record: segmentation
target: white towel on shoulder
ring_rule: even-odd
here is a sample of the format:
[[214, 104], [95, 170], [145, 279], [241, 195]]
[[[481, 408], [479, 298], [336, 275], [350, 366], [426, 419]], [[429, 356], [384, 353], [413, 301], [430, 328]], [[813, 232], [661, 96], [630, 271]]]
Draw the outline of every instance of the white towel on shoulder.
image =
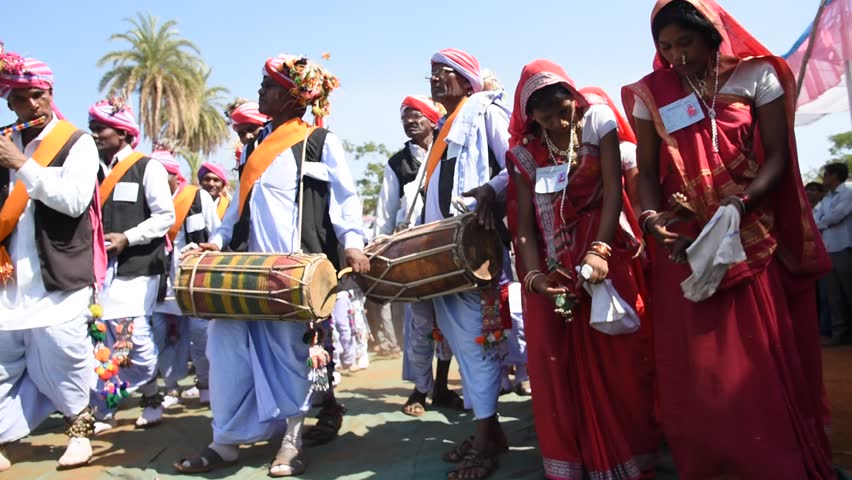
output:
[[698, 237], [686, 251], [692, 274], [680, 284], [685, 298], [694, 302], [699, 302], [708, 298], [715, 293], [728, 268], [732, 265], [747, 260], [740, 238], [740, 213], [734, 205], [721, 206], [703, 229]]

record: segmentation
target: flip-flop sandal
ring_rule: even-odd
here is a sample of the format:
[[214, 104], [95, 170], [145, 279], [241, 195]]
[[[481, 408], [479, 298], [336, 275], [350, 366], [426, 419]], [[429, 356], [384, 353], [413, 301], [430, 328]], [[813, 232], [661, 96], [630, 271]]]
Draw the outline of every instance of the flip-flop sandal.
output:
[[[189, 474], [205, 473], [235, 465], [238, 460], [230, 461], [226, 461], [214, 450], [207, 446], [199, 455], [189, 458], [180, 459], [172, 465], [178, 473]], [[189, 466], [182, 465], [187, 461], [189, 462]]]
[[331, 442], [337, 437], [343, 421], [343, 416], [346, 411], [344, 405], [337, 404], [336, 406], [328, 409], [322, 409], [317, 416], [318, 423], [303, 433], [303, 440], [307, 446], [319, 446]]
[[449, 463], [458, 463], [463, 461], [465, 457], [473, 448], [474, 437], [471, 436], [457, 445], [451, 450], [445, 453], [442, 457], [442, 461]]
[[449, 390], [439, 396], [433, 396], [432, 401], [432, 407], [446, 408], [458, 411], [464, 411], [464, 401], [455, 391]]
[[522, 396], [531, 396], [532, 392], [529, 380], [525, 380], [517, 384], [514, 391], [517, 395]]
[[426, 412], [425, 404], [418, 401], [408, 401], [402, 408], [402, 412], [406, 415], [417, 418], [422, 417]]
[[[454, 480], [461, 479], [480, 480], [489, 477], [497, 469], [498, 465], [496, 456], [487, 456], [485, 453], [475, 449], [470, 449], [465, 456], [461, 463], [447, 474], [447, 480]], [[483, 472], [479, 475], [462, 477], [462, 473], [471, 470], [480, 470]]]
[[[287, 445], [281, 447], [278, 451], [269, 468], [268, 475], [274, 478], [281, 478], [299, 475], [305, 472], [306, 466], [303, 453], [292, 445]], [[273, 472], [272, 468], [283, 466], [289, 467], [289, 471], [277, 472]]]

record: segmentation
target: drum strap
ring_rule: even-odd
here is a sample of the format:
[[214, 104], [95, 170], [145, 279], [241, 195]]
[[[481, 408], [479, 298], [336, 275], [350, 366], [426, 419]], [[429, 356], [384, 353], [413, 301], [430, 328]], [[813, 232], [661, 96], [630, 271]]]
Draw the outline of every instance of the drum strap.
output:
[[298, 168], [299, 174], [299, 183], [298, 202], [297, 207], [298, 211], [297, 232], [297, 243], [295, 247], [294, 253], [300, 254], [303, 253], [302, 244], [303, 218], [304, 192], [304, 164], [306, 159], [308, 138], [312, 132], [310, 129], [305, 131], [305, 136]]

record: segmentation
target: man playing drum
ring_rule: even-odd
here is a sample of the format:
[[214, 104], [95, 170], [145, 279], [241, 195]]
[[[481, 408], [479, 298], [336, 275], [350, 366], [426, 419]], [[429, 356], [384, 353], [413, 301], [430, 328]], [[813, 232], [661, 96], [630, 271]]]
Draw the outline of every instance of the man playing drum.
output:
[[[312, 128], [301, 119], [309, 105], [317, 119], [328, 113], [328, 95], [338, 85], [337, 80], [322, 67], [302, 57], [281, 55], [266, 61], [263, 70], [263, 79], [258, 93], [260, 111], [273, 119], [263, 129], [257, 141], [247, 146], [241, 160], [239, 183], [221, 226], [201, 249], [214, 251], [226, 248], [237, 251], [325, 253], [336, 265], [339, 259], [338, 246], [344, 247], [344, 263], [357, 272], [367, 271], [370, 265], [363, 253], [362, 210], [339, 138], [322, 128]], [[311, 387], [307, 362], [309, 347], [304, 341], [306, 326], [297, 322], [212, 320], [208, 334], [213, 442], [196, 456], [176, 462], [175, 469], [184, 473], [206, 472], [237, 462], [238, 445], [266, 440], [286, 430], [281, 446], [268, 472], [273, 477], [291, 476], [305, 471], [301, 431], [310, 400]], [[300, 173], [304, 174], [304, 190], [300, 196]], [[304, 149], [304, 164], [299, 172]]]
[[[426, 176], [425, 222], [433, 222], [454, 216], [458, 213], [453, 206], [461, 201], [460, 197], [474, 200], [480, 223], [487, 228], [494, 228], [497, 221], [492, 208], [499, 197], [504, 197], [508, 182], [505, 160], [509, 136], [508, 132], [509, 110], [502, 102], [503, 92], [484, 91], [478, 61], [471, 54], [455, 49], [447, 49], [433, 54], [430, 81], [432, 97], [446, 107], [448, 114], [428, 157]], [[500, 386], [500, 358], [483, 354], [486, 348], [483, 315], [487, 312], [480, 294], [474, 291], [437, 297], [433, 300], [438, 326], [449, 342], [461, 368], [465, 399], [473, 408], [476, 420], [475, 435], [444, 455], [445, 460], [459, 465], [448, 474], [448, 478], [484, 478], [495, 470], [498, 455], [508, 450], [507, 439], [498, 421], [496, 409]]]

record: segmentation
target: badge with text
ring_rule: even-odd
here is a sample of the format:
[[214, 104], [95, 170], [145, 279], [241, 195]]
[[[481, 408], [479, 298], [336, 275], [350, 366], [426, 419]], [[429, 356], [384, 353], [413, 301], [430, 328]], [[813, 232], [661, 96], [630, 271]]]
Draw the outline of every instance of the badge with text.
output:
[[539, 194], [560, 192], [564, 190], [568, 184], [569, 164], [565, 163], [560, 165], [536, 168], [535, 192]]
[[693, 93], [688, 96], [674, 102], [659, 109], [661, 117], [667, 132], [672, 133], [686, 127], [696, 123], [704, 119], [705, 115], [700, 105], [696, 95]]

